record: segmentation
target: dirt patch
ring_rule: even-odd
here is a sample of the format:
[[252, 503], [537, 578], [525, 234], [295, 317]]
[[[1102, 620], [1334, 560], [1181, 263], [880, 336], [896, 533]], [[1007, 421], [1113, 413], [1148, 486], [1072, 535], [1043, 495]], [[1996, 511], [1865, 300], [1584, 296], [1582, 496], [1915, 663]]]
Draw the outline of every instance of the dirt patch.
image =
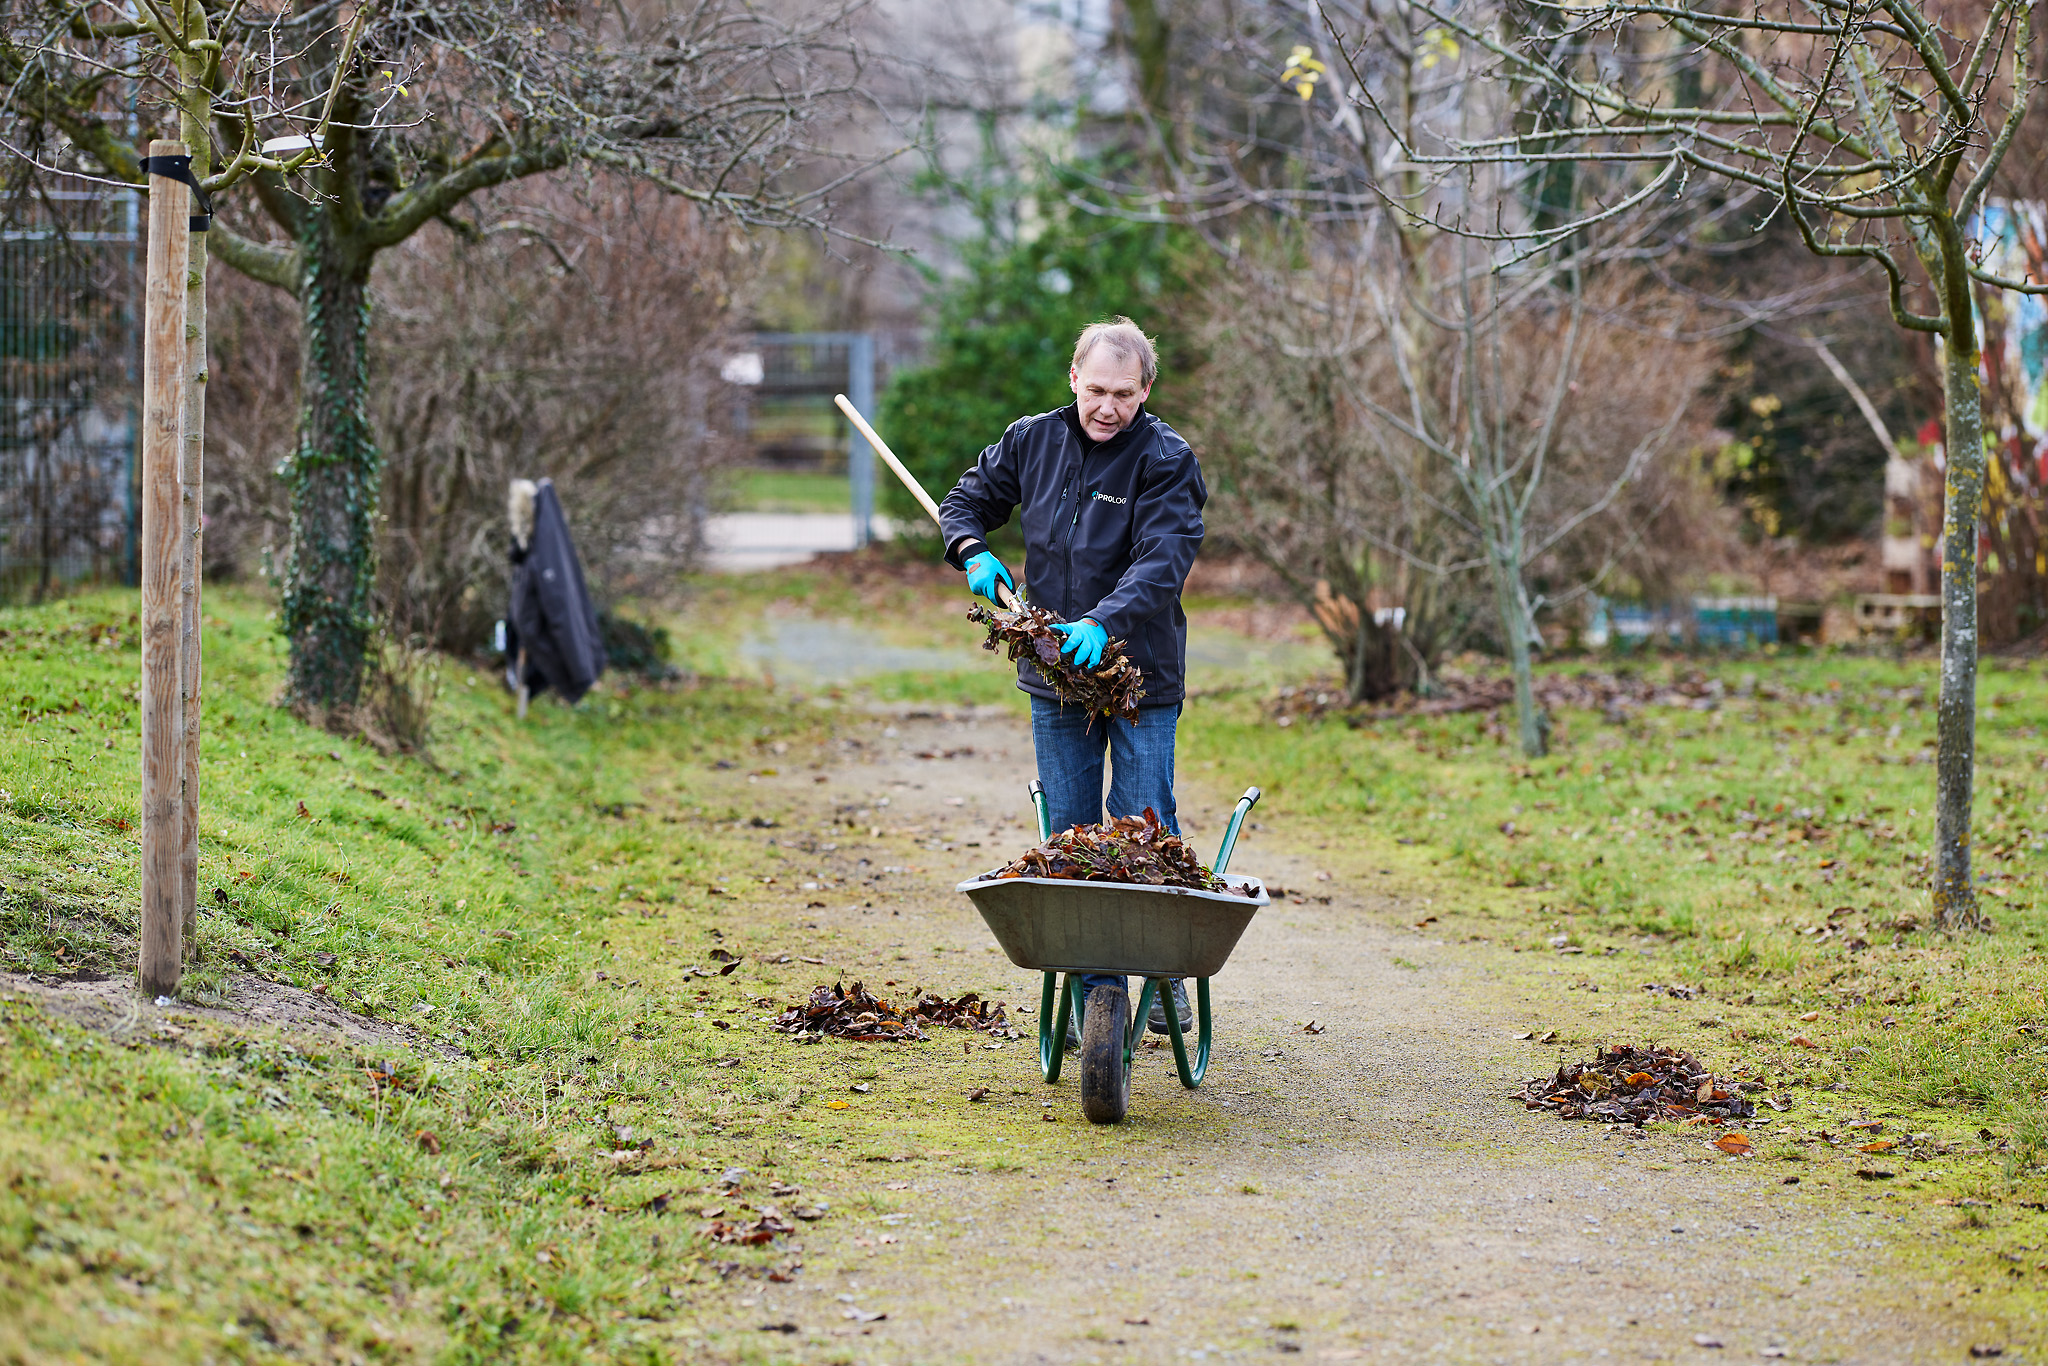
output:
[[[1269, 567], [1247, 554], [1218, 553], [1206, 550], [1196, 558], [1185, 583], [1184, 594], [1191, 597], [1231, 597], [1260, 599], [1292, 605], [1291, 591], [1285, 581]], [[1296, 608], [1297, 620], [1307, 620], [1306, 612]]]
[[[2011, 1341], [2008, 1326], [1899, 1258], [1937, 1234], [1905, 1196], [1852, 1177], [1853, 1193], [1825, 1187], [1842, 1169], [1806, 1165], [1801, 1185], [1783, 1184], [1784, 1166], [1712, 1142], [1720, 1128], [1568, 1123], [1502, 1101], [1544, 1066], [1526, 1015], [1556, 997], [1510, 953], [1414, 930], [1425, 904], [1384, 880], [1370, 847], [1303, 840], [1278, 814], [1240, 839], [1236, 863], [1280, 884], [1320, 887], [1331, 899], [1263, 910], [1212, 987], [1217, 1034], [1211, 1071], [1197, 1091], [1184, 1091], [1164, 1054], [1140, 1050], [1129, 1124], [1099, 1130], [1076, 1115], [1075, 1068], [1045, 1086], [1034, 1047], [983, 1035], [972, 1050], [822, 1044], [806, 1062], [851, 1048], [814, 1123], [887, 1167], [868, 1174], [827, 1164], [813, 1179], [836, 1218], [802, 1230], [804, 1274], [789, 1284], [749, 1277], [699, 1310], [709, 1356], [758, 1354], [765, 1324], [801, 1343], [794, 1356], [868, 1366], [929, 1358], [1009, 1363], [1292, 1356], [1295, 1361], [1433, 1359], [1530, 1363], [1609, 1357], [1694, 1362], [1741, 1356], [1865, 1363], [1963, 1359], [1972, 1340]], [[848, 879], [860, 893], [800, 899], [755, 931], [816, 944], [849, 974], [876, 980], [937, 969], [988, 996], [1034, 1002], [1039, 975], [1010, 967], [955, 884], [987, 867], [1028, 816], [1029, 740], [1020, 721], [897, 718], [896, 733], [847, 750], [829, 784], [778, 788], [777, 829], [761, 831], [762, 871], [782, 870], [798, 826], [837, 847], [802, 851], [801, 871]], [[1180, 820], [1206, 842], [1222, 830], [1241, 781], [1185, 785]], [[890, 796], [884, 835], [870, 816], [826, 834], [846, 792]], [[708, 776], [735, 801], [763, 797], [738, 773]], [[924, 760], [969, 746], [971, 761]]]
[[138, 996], [133, 977], [83, 971], [67, 976], [0, 973], [0, 993], [36, 1003], [49, 1012], [99, 1032], [120, 1036], [167, 1021], [204, 1020], [242, 1029], [271, 1029], [330, 1045], [426, 1047], [454, 1056], [445, 1046], [427, 1040], [408, 1027], [356, 1014], [320, 994], [249, 975], [236, 975], [227, 980], [227, 1004], [203, 1005], [180, 1001], [160, 1006]]
[[1306, 609], [1291, 601], [1254, 603], [1229, 607], [1203, 606], [1189, 609], [1191, 624], [1210, 629], [1228, 631], [1258, 642], [1297, 642], [1319, 649], [1325, 644], [1321, 634], [1305, 635], [1302, 628], [1313, 621]]

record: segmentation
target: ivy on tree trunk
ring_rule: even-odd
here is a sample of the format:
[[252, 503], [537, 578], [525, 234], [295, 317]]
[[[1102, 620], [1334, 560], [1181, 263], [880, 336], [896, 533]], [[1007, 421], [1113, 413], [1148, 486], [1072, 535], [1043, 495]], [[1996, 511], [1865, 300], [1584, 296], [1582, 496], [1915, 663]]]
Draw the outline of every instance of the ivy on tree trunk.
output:
[[366, 414], [370, 252], [354, 250], [338, 227], [336, 207], [323, 203], [305, 211], [300, 244], [303, 335], [298, 445], [279, 470], [289, 494], [290, 546], [284, 573], [282, 624], [290, 643], [289, 695], [296, 705], [322, 709], [354, 705], [361, 693], [367, 645], [373, 629], [374, 527], [382, 478], [382, 457]]

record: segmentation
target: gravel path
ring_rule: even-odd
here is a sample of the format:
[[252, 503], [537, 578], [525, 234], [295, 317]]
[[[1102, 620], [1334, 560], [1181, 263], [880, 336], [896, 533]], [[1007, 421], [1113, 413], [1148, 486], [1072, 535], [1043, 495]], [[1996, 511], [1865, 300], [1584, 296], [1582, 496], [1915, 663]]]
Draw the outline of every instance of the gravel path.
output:
[[[1506, 978], [1526, 964], [1489, 945], [1446, 945], [1408, 927], [1427, 913], [1380, 890], [1363, 851], [1290, 845], [1285, 829], [1269, 824], [1241, 842], [1234, 867], [1329, 896], [1262, 912], [1214, 985], [1219, 1035], [1211, 1074], [1198, 1092], [1181, 1090], [1164, 1051], [1141, 1056], [1127, 1125], [1097, 1130], [1081, 1121], [1073, 1067], [1058, 1087], [1044, 1087], [1028, 1044], [986, 1055], [991, 1098], [974, 1112], [1003, 1160], [961, 1167], [869, 1168], [878, 1200], [808, 1231], [804, 1274], [788, 1286], [738, 1282], [701, 1324], [723, 1350], [855, 1362], [1115, 1362], [1299, 1355], [1308, 1360], [1499, 1362], [1788, 1360], [1881, 1363], [1970, 1360], [1971, 1344], [1997, 1344], [2021, 1359], [2012, 1331], [1971, 1312], [1966, 1289], [1912, 1279], [1893, 1254], [1930, 1230], [1928, 1210], [1884, 1191], [1782, 1185], [1785, 1164], [1720, 1159], [1694, 1136], [1633, 1137], [1526, 1113], [1504, 1099], [1525, 1078], [1556, 1066], [1558, 1054], [1518, 1040], [1532, 1005]], [[929, 832], [915, 871], [877, 909], [818, 912], [853, 954], [986, 953], [993, 942], [952, 884], [1021, 847], [1030, 740], [1018, 723], [988, 717], [902, 719], [824, 782], [789, 782], [777, 796], [822, 813], [856, 793], [889, 795], [888, 821]], [[1237, 789], [1184, 753], [1204, 787], [1184, 783], [1185, 821], [1206, 851]], [[1011, 1000], [1037, 1000], [1034, 975], [1003, 965]], [[898, 1104], [938, 1104], [940, 1096], [905, 1094]]]

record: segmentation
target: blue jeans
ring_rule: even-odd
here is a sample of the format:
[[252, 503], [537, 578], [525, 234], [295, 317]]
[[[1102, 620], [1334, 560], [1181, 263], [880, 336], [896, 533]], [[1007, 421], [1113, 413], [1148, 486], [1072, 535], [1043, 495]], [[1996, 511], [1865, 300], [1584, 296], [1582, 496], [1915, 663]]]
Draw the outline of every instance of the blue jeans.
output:
[[[1150, 807], [1170, 832], [1179, 833], [1174, 792], [1175, 734], [1182, 703], [1140, 709], [1137, 723], [1092, 715], [1083, 708], [1061, 704], [1033, 694], [1032, 699], [1032, 733], [1038, 776], [1047, 800], [1051, 828], [1056, 834], [1075, 825], [1093, 825], [1103, 821], [1105, 750], [1111, 766], [1106, 808], [1110, 817], [1137, 816]], [[1124, 977], [1092, 973], [1083, 979], [1083, 993], [1105, 983], [1124, 985]]]

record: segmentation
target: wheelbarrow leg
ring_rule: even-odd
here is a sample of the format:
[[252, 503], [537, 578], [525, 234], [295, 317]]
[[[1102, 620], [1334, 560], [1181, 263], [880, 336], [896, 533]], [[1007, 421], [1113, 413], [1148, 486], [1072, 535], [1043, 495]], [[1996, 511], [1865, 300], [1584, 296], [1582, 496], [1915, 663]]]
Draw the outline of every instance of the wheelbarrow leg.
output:
[[[1170, 1008], [1166, 1011], [1169, 1033], [1179, 1078], [1184, 1087], [1191, 1089], [1198, 1087], [1205, 1074], [1210, 1059], [1212, 1038], [1209, 978], [1197, 978], [1196, 983], [1197, 1023], [1198, 1034], [1195, 1058], [1190, 1062], [1178, 1012]], [[1148, 995], [1153, 984], [1148, 983]]]
[[1096, 986], [1090, 993], [1083, 1017], [1081, 1055], [1081, 1091], [1084, 1116], [1094, 1124], [1120, 1123], [1127, 1113], [1129, 1098], [1129, 1018], [1127, 990], [1119, 983], [1107, 983]]
[[1156, 993], [1164, 991], [1160, 979], [1143, 979], [1143, 985], [1126, 1035], [1125, 1048], [1126, 1067], [1130, 1065], [1136, 1054], [1138, 1046], [1143, 1036], [1146, 1021]]
[[1039, 1011], [1039, 1037], [1042, 1073], [1047, 1084], [1057, 1082], [1063, 1062], [1068, 1017], [1078, 1007], [1074, 1001], [1075, 979], [1071, 974], [1067, 975], [1063, 988], [1058, 986], [1060, 974], [1049, 971], [1044, 973]]

